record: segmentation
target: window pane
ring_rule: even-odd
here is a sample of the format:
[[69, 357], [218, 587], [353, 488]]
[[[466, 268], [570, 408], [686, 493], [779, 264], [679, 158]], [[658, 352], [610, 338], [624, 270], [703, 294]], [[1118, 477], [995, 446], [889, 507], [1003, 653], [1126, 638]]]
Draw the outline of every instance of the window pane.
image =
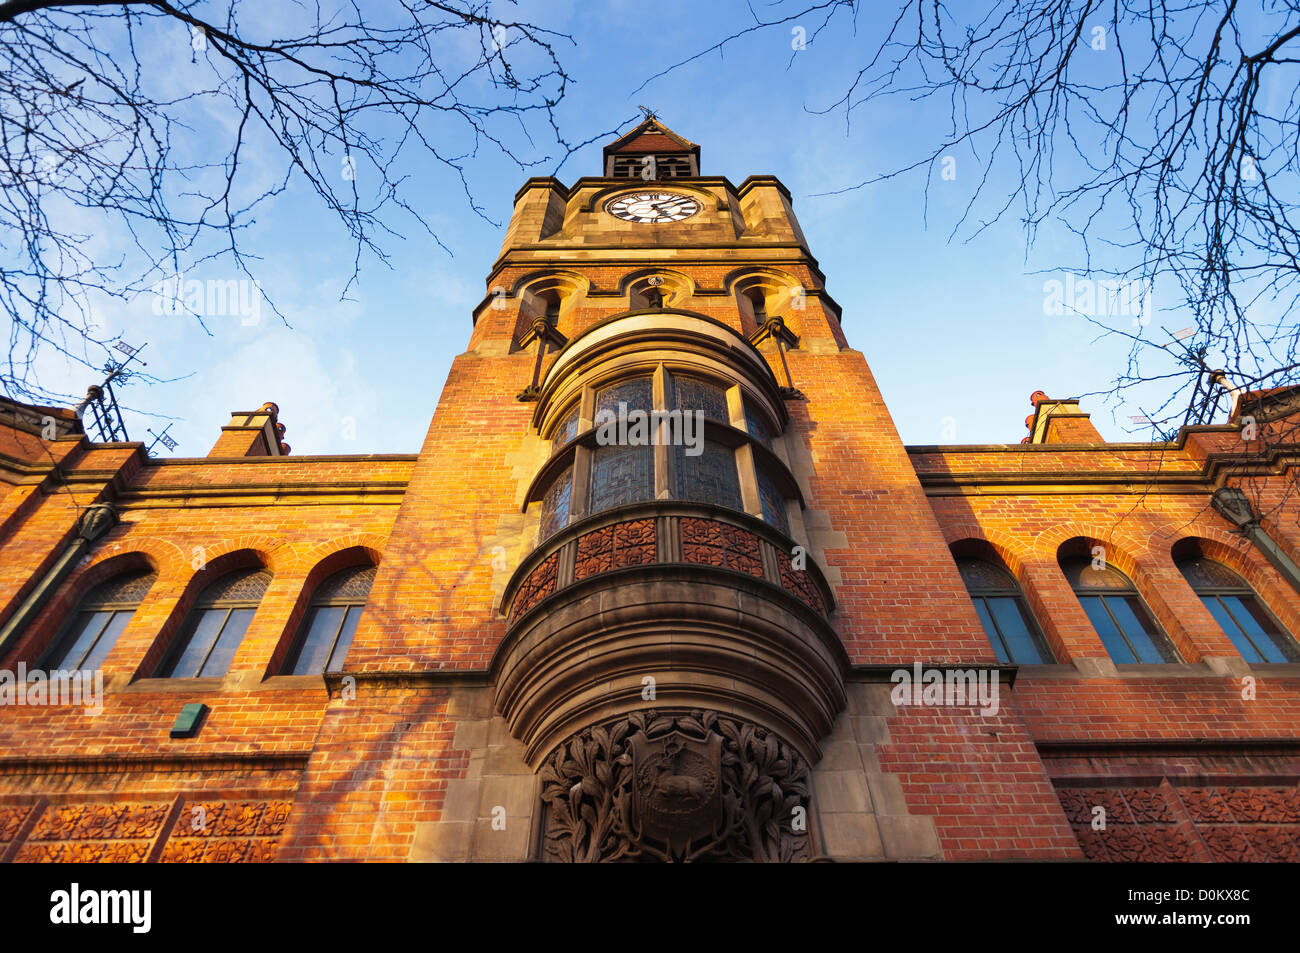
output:
[[745, 406], [746, 428], [751, 436], [770, 449], [772, 444], [769, 428], [759, 413], [754, 409], [750, 403], [746, 401]]
[[1019, 591], [1019, 586], [1013, 577], [1000, 567], [982, 559], [964, 558], [956, 561], [965, 586], [971, 594], [992, 591]]
[[983, 598], [974, 598], [973, 602], [980, 618], [991, 646], [999, 662], [1005, 663], [1009, 661], [1007, 654], [1003, 646], [995, 625]]
[[349, 607], [348, 612], [333, 653], [329, 662], [328, 671], [333, 672], [341, 671], [349, 648], [353, 640], [358, 623], [362, 613], [362, 607]]
[[654, 448], [650, 446], [630, 446], [608, 445], [598, 447], [593, 451], [591, 469], [590, 512], [594, 513], [623, 504], [653, 500], [653, 460]]
[[686, 411], [700, 410], [704, 412], [705, 417], [726, 424], [731, 423], [725, 393], [722, 388], [698, 379], [687, 377], [674, 377], [675, 409]]
[[347, 610], [346, 606], [330, 606], [312, 608], [305, 623], [306, 635], [296, 661], [290, 673], [296, 675], [313, 674], [323, 672], [337, 633]]
[[1284, 649], [1290, 648], [1289, 639], [1279, 631], [1277, 624], [1271, 619], [1255, 597], [1250, 595], [1225, 595], [1220, 597], [1236, 622], [1249, 637], [1262, 656], [1261, 661], [1280, 663], [1290, 661]]
[[1010, 597], [991, 597], [986, 600], [1006, 643], [1012, 661], [1019, 664], [1041, 664], [1047, 661], [1044, 657], [1025, 619], [1019, 599]]
[[1137, 596], [1127, 596], [1106, 599], [1108, 606], [1143, 663], [1155, 663], [1175, 661], [1176, 659], [1162, 634]]
[[542, 507], [540, 519], [540, 533], [542, 540], [547, 538], [568, 524], [570, 513], [573, 470], [569, 465], [554, 480], [542, 499]]
[[705, 441], [701, 453], [695, 456], [688, 455], [684, 446], [676, 447], [678, 499], [711, 503], [738, 510], [742, 509], [738, 474], [734, 450], [710, 441]]
[[1102, 598], [1095, 596], [1080, 596], [1079, 600], [1102, 641], [1113, 662], [1118, 664], [1133, 663], [1138, 661], [1121, 637], [1102, 602]]
[[1202, 597], [1203, 602], [1216, 621], [1244, 659], [1250, 662], [1261, 662], [1265, 660], [1250, 640], [1243, 635], [1242, 630], [1226, 606], [1221, 603], [1218, 597], [1211, 595]]
[[764, 520], [789, 535], [789, 528], [787, 507], [785, 498], [768, 475], [763, 469], [758, 469], [756, 475], [761, 506]]
[[225, 675], [249, 624], [256, 610], [251, 608], [231, 609], [229, 618], [221, 632], [216, 645], [199, 673], [200, 677], [219, 677]]
[[650, 378], [639, 378], [597, 390], [593, 420], [597, 426], [610, 419], [617, 419], [620, 412], [620, 404], [625, 405], [624, 413], [638, 410], [648, 413], [652, 410], [652, 383]]
[[167, 674], [173, 677], [195, 677], [210, 647], [216, 638], [229, 610], [222, 608], [196, 609], [191, 613], [181, 634], [180, 645], [185, 646]]
[[42, 664], [48, 670], [69, 670], [80, 667], [81, 660], [87, 653], [112, 615], [109, 611], [80, 613], [70, 629], [62, 638], [59, 645]]
[[113, 612], [111, 619], [98, 639], [90, 653], [77, 667], [81, 669], [90, 670], [98, 669], [115, 644], [118, 638], [126, 627], [134, 613], [133, 610]]
[[577, 435], [579, 424], [579, 408], [576, 404], [565, 416], [557, 426], [552, 437], [553, 446], [557, 448], [566, 443]]

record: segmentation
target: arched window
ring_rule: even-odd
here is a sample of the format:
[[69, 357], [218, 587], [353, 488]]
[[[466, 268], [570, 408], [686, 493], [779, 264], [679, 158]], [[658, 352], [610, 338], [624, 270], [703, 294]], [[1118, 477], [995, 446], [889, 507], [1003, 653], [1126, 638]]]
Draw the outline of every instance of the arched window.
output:
[[353, 637], [376, 573], [376, 566], [366, 565], [350, 567], [332, 575], [319, 585], [313, 595], [310, 608], [283, 668], [283, 674], [304, 675], [340, 671]]
[[158, 677], [219, 677], [225, 675], [272, 576], [268, 570], [256, 568], [233, 571], [213, 582], [198, 597], [168, 655], [158, 670]]
[[157, 578], [156, 572], [146, 570], [117, 576], [92, 589], [81, 602], [76, 614], [38, 663], [38, 668], [47, 671], [95, 670], [99, 667], [133, 616], [134, 612]]
[[1018, 664], [1051, 664], [1055, 659], [1032, 614], [1015, 579], [1004, 569], [987, 560], [972, 558], [957, 559], [958, 568], [998, 660]]
[[1280, 663], [1300, 661], [1300, 651], [1295, 642], [1257, 597], [1246, 581], [1226, 566], [1198, 555], [1178, 559], [1176, 565], [1239, 652], [1249, 662], [1263, 662]]
[[1095, 568], [1087, 556], [1062, 557], [1061, 567], [1113, 661], [1118, 664], [1137, 663], [1173, 663], [1181, 661], [1177, 651], [1156, 622], [1128, 577], [1112, 567]]

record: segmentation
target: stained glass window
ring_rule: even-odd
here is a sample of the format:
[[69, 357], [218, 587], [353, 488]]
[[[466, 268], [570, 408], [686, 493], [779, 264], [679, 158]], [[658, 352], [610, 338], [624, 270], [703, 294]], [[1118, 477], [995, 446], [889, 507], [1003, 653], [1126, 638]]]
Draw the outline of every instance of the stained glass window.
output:
[[545, 539], [566, 526], [570, 518], [573, 468], [569, 465], [556, 478], [543, 496], [540, 523], [540, 538]]
[[1176, 565], [1244, 659], [1256, 663], [1280, 663], [1300, 661], [1300, 649], [1280, 624], [1260, 601], [1245, 580], [1225, 566], [1211, 560], [1197, 556], [1178, 560]]
[[376, 567], [367, 565], [350, 567], [332, 575], [317, 587], [299, 636], [284, 665], [284, 674], [301, 675], [341, 671], [376, 573]]
[[559, 448], [570, 440], [577, 436], [579, 425], [579, 406], [575, 405], [561, 420], [557, 426], [552, 436], [552, 443], [555, 448]]
[[596, 447], [592, 454], [590, 488], [590, 512], [595, 513], [620, 505], [651, 500], [654, 496], [654, 447], [650, 445], [625, 446], [613, 444]]
[[1000, 662], [1020, 664], [1040, 664], [1053, 662], [1054, 658], [1044, 639], [1015, 579], [1004, 569], [983, 559], [959, 559], [958, 567], [995, 654]]
[[626, 405], [625, 412], [642, 411], [649, 413], [652, 409], [652, 383], [650, 378], [638, 378], [602, 388], [596, 392], [595, 406], [593, 420], [597, 426], [609, 419], [616, 419], [620, 411], [620, 404]]
[[761, 507], [764, 520], [788, 535], [789, 529], [786, 501], [784, 496], [766, 472], [759, 468], [757, 472], [757, 483]]
[[96, 587], [83, 599], [76, 616], [39, 663], [38, 667], [50, 671], [94, 670], [99, 668], [157, 577], [152, 571], [120, 575]]
[[219, 677], [225, 674], [271, 579], [271, 573], [261, 569], [246, 569], [230, 573], [211, 584], [197, 600], [168, 656], [158, 673], [159, 677]]
[[673, 381], [674, 387], [675, 409], [686, 411], [702, 410], [706, 418], [728, 424], [730, 420], [725, 393], [723, 389], [713, 384], [695, 378], [674, 376]]
[[771, 433], [765, 421], [759, 412], [754, 408], [750, 402], [746, 400], [745, 407], [746, 428], [751, 436], [770, 449], [772, 445]]
[[688, 448], [680, 445], [676, 447], [677, 498], [682, 500], [712, 503], [738, 510], [742, 509], [735, 453], [731, 448], [714, 442], [705, 440], [700, 455], [692, 456], [686, 452]]
[[1061, 567], [1113, 661], [1117, 663], [1172, 663], [1180, 660], [1176, 650], [1154, 619], [1129, 579], [1113, 567], [1096, 568], [1086, 556], [1062, 560]]

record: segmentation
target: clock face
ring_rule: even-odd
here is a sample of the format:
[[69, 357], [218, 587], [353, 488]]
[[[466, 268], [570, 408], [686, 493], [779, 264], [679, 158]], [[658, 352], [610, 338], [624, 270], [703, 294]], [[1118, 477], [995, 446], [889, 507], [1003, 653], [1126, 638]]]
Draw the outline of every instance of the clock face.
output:
[[699, 212], [703, 206], [692, 197], [676, 193], [660, 191], [627, 192], [612, 199], [604, 205], [607, 212], [623, 220], [644, 223], [663, 223], [680, 221]]

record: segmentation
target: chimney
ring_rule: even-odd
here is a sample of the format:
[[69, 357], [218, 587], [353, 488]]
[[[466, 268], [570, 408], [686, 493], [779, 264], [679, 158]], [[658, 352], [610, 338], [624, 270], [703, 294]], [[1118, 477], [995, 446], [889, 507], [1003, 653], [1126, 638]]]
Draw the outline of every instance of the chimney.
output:
[[218, 457], [287, 456], [291, 448], [281, 440], [286, 428], [277, 420], [278, 406], [272, 402], [267, 402], [257, 411], [233, 413], [230, 423], [222, 428], [221, 436], [208, 454], [209, 458]]
[[1025, 420], [1029, 435], [1021, 441], [1027, 444], [1101, 444], [1106, 442], [1090, 421], [1090, 415], [1081, 411], [1078, 399], [1052, 400], [1042, 391], [1035, 391], [1030, 399], [1036, 411]]

